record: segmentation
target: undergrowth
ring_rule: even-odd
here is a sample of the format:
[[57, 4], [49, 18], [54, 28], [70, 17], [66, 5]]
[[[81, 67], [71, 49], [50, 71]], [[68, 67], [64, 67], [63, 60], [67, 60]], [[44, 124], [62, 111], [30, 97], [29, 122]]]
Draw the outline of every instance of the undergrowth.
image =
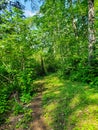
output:
[[72, 82], [69, 80], [64, 80], [59, 77], [57, 76], [59, 75], [52, 75], [48, 76], [43, 79], [45, 82], [46, 91], [44, 91], [43, 96], [43, 101], [44, 117], [46, 122], [55, 130], [97, 130], [98, 128], [98, 88], [96, 87], [92, 87], [87, 84], [78, 82]]

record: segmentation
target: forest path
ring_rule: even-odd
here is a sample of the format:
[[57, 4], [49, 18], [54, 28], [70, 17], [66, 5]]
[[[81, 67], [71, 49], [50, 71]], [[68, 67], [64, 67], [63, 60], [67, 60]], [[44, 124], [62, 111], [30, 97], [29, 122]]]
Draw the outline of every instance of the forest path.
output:
[[44, 120], [42, 116], [43, 112], [42, 107], [42, 92], [38, 93], [38, 94], [32, 102], [31, 105], [31, 107], [33, 111], [32, 118], [33, 116], [33, 121], [30, 126], [30, 130], [48, 130], [48, 128], [46, 124], [45, 125]]
[[46, 76], [36, 80], [33, 83], [33, 90], [35, 86], [35, 88], [34, 92], [38, 92], [35, 96], [33, 95], [32, 99], [29, 103], [25, 104], [23, 104], [26, 111], [24, 113], [16, 115], [12, 113], [8, 119], [6, 125], [3, 125], [2, 128], [0, 126], [0, 130], [71, 130], [75, 129], [94, 130], [98, 130], [98, 87], [91, 87], [87, 84], [82, 83], [78, 82], [71, 82], [73, 81], [63, 79], [56, 74], [52, 74], [47, 76]]
[[[0, 130], [51, 130], [48, 125], [44, 122], [43, 112], [42, 103], [42, 98], [44, 90], [44, 80], [38, 80], [36, 83], [36, 80], [34, 84], [37, 88], [36, 92], [37, 91], [38, 91], [35, 97], [33, 97], [33, 100], [29, 103], [24, 105], [24, 108], [27, 108], [28, 110], [32, 110], [32, 112], [30, 116], [31, 118], [30, 122], [26, 122], [24, 119], [25, 117], [24, 115], [26, 114], [21, 114], [15, 115], [12, 113], [8, 118], [8, 123], [3, 124], [5, 125], [0, 126]], [[26, 121], [28, 118], [29, 117], [26, 117]], [[19, 124], [18, 128], [17, 125], [17, 124]], [[26, 128], [23, 127], [26, 126]]]

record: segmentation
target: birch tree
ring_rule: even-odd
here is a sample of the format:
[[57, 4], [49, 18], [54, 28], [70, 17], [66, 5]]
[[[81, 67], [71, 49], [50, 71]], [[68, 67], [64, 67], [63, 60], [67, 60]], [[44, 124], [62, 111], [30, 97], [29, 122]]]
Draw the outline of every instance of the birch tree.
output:
[[88, 0], [88, 38], [89, 42], [88, 47], [88, 61], [90, 66], [91, 66], [94, 59], [94, 48], [96, 40], [95, 39], [95, 35], [94, 22], [94, 16], [95, 18], [94, 11], [94, 0]]

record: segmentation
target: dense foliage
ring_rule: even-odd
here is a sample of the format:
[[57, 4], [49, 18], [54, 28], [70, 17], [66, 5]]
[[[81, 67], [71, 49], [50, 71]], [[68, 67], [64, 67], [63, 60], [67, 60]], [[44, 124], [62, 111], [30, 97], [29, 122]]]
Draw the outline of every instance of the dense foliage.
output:
[[[25, 103], [29, 101], [31, 97], [31, 95], [35, 93], [36, 89], [33, 84], [33, 80], [41, 76], [46, 75], [49, 73], [58, 72], [59, 75], [72, 80], [90, 83], [92, 85], [98, 85], [98, 37], [97, 39], [98, 31], [98, 24], [97, 20], [98, 18], [98, 14], [97, 7], [98, 3], [96, 0], [95, 7], [95, 20], [93, 24], [94, 35], [96, 38], [93, 48], [94, 51], [93, 58], [90, 58], [90, 48], [88, 47], [89, 41], [88, 36], [90, 35], [88, 29], [89, 22], [88, 17], [88, 2], [84, 0], [61, 0], [55, 1], [51, 0], [45, 0], [42, 5], [39, 12], [34, 16], [30, 18], [24, 17], [23, 13], [22, 8], [13, 7], [8, 8], [7, 3], [3, 3], [3, 0], [0, 4], [0, 11], [1, 9], [0, 16], [0, 117], [4, 117], [5, 113], [11, 110], [10, 100], [13, 96], [16, 102], [21, 101]], [[2, 122], [4, 118], [0, 118], [0, 122]]]
[[[40, 43], [43, 47], [43, 53], [45, 52], [47, 56], [44, 56], [44, 64], [46, 64], [46, 68], [47, 70], [47, 59], [50, 54], [51, 60], [50, 62], [50, 57], [48, 60], [49, 61], [48, 66], [52, 67], [53, 68], [49, 70], [59, 70], [61, 74], [65, 77], [69, 77], [73, 80], [76, 80], [91, 83], [98, 84], [98, 77], [97, 79], [98, 73], [98, 45], [98, 41], [96, 37], [95, 39], [95, 35], [97, 35], [97, 22], [96, 18], [94, 23], [93, 21], [94, 17], [97, 18], [97, 12], [96, 8], [89, 6], [89, 2], [88, 2], [84, 0], [77, 1], [79, 0], [71, 1], [73, 0], [67, 1], [69, 0], [50, 1], [46, 0], [41, 8], [40, 13], [36, 16], [37, 22], [36, 20], [36, 25], [39, 31], [40, 31], [41, 39], [40, 37], [41, 43]], [[95, 16], [94, 14], [90, 14], [90, 7], [92, 7], [93, 11], [92, 12], [96, 11], [95, 12]]]
[[32, 19], [24, 19], [22, 10], [20, 10], [16, 8], [13, 7], [11, 10], [12, 11], [6, 10], [3, 11], [5, 12], [1, 14], [1, 22], [0, 27], [1, 25], [0, 32], [1, 32], [0, 37], [0, 50], [1, 48], [0, 55], [0, 99], [0, 115], [1, 115], [10, 109], [9, 102], [9, 101], [11, 97], [16, 98], [13, 100], [19, 100], [19, 96], [23, 102], [27, 102], [30, 98], [31, 94], [32, 96], [33, 87], [31, 88], [33, 78], [34, 80], [39, 73], [40, 72], [39, 67], [40, 65], [34, 57], [34, 53], [35, 51], [33, 45], [34, 47], [34, 43], [32, 33], [33, 33], [32, 26]]

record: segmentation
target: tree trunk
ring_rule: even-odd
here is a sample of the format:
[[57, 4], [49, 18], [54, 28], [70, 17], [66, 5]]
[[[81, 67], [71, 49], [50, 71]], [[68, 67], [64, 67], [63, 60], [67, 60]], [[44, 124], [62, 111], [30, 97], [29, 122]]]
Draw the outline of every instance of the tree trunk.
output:
[[89, 42], [88, 47], [88, 60], [89, 66], [93, 66], [92, 65], [94, 59], [94, 55], [95, 41], [96, 43], [95, 36], [94, 23], [94, 0], [88, 0], [88, 38]]
[[45, 66], [43, 57], [41, 55], [41, 75], [45, 75], [47, 72]]

